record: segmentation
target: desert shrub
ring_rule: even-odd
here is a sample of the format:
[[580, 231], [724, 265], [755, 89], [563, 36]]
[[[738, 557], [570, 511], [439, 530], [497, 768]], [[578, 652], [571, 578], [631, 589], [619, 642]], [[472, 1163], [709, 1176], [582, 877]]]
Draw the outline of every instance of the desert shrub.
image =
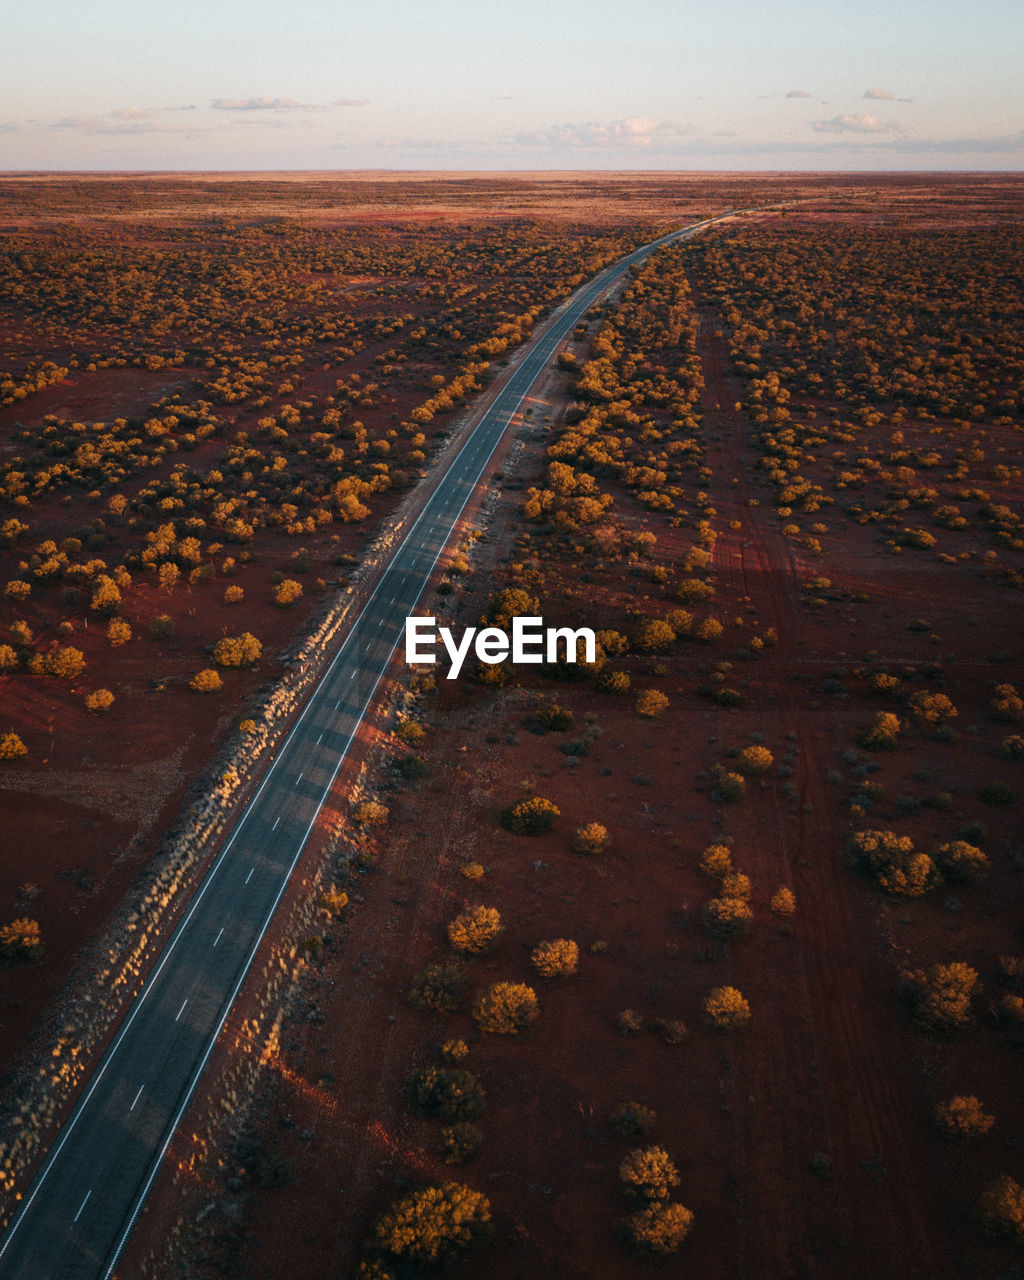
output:
[[539, 600], [521, 588], [505, 588], [496, 593], [491, 599], [487, 612], [488, 619], [491, 625], [507, 631], [511, 630], [512, 618], [519, 616], [527, 617], [540, 615]]
[[713, 989], [706, 998], [703, 1005], [703, 1011], [708, 1024], [715, 1030], [730, 1032], [743, 1029], [749, 1024], [751, 1015], [748, 1002], [739, 990], [731, 986], [721, 986]]
[[235, 668], [255, 664], [262, 656], [262, 643], [248, 631], [235, 636], [225, 636], [215, 644], [213, 651], [214, 659], [218, 666]]
[[151, 638], [155, 640], [164, 640], [173, 636], [175, 631], [173, 619], [169, 615], [161, 614], [156, 616], [150, 621], [149, 630]]
[[631, 681], [629, 674], [625, 672], [605, 669], [598, 676], [596, 684], [597, 689], [602, 692], [617, 694], [624, 694], [630, 691]]
[[731, 850], [726, 845], [712, 845], [705, 849], [701, 859], [700, 868], [705, 875], [715, 878], [724, 878], [732, 872]]
[[661, 690], [648, 689], [640, 692], [636, 698], [635, 709], [638, 715], [645, 718], [655, 718], [662, 714], [669, 706], [669, 699]]
[[668, 622], [660, 619], [651, 619], [641, 623], [633, 638], [634, 647], [640, 651], [649, 652], [663, 652], [669, 649], [677, 638], [676, 632]]
[[8, 582], [4, 590], [4, 594], [5, 598], [13, 602], [20, 603], [27, 599], [31, 593], [31, 584], [26, 581], [16, 579]]
[[746, 781], [742, 775], [736, 772], [727, 770], [721, 766], [716, 766], [714, 772], [716, 781], [712, 793], [712, 798], [720, 803], [735, 803], [741, 801], [746, 793]]
[[641, 1015], [631, 1008], [621, 1010], [616, 1019], [616, 1026], [620, 1035], [629, 1036], [639, 1034], [644, 1028], [644, 1021]]
[[27, 754], [28, 750], [18, 734], [11, 732], [0, 735], [0, 761], [15, 759]]
[[449, 1039], [440, 1046], [440, 1054], [443, 1060], [448, 1063], [456, 1063], [464, 1060], [469, 1055], [469, 1047], [463, 1039]]
[[405, 1084], [405, 1096], [410, 1109], [422, 1117], [442, 1119], [448, 1121], [477, 1119], [483, 1112], [487, 1103], [484, 1091], [474, 1074], [464, 1069], [431, 1065], [414, 1071], [407, 1077]]
[[989, 1185], [979, 1198], [977, 1212], [982, 1224], [991, 1235], [1019, 1243], [1024, 1242], [1024, 1188], [1009, 1176], [1003, 1176]]
[[396, 769], [405, 780], [413, 780], [424, 776], [428, 771], [427, 760], [421, 755], [410, 755], [399, 759], [396, 763]]
[[648, 1202], [667, 1199], [673, 1187], [679, 1184], [678, 1170], [667, 1151], [660, 1147], [652, 1145], [645, 1148], [637, 1148], [628, 1153], [619, 1165], [619, 1178], [623, 1191], [632, 1198]]
[[86, 708], [91, 712], [98, 713], [108, 710], [112, 705], [115, 699], [113, 693], [106, 689], [98, 689], [88, 695], [85, 699]]
[[500, 982], [491, 985], [477, 997], [473, 1007], [473, 1017], [481, 1031], [492, 1034], [519, 1035], [538, 1017], [539, 1009], [535, 991], [524, 983]]
[[675, 1019], [664, 1019], [658, 1018], [651, 1021], [651, 1030], [657, 1033], [666, 1044], [679, 1044], [684, 1042], [687, 1038], [688, 1033], [685, 1025], [682, 1021]]
[[989, 705], [989, 710], [995, 719], [1005, 722], [1024, 722], [1024, 700], [1012, 684], [1005, 683], [997, 686], [994, 692], [994, 696]]
[[868, 681], [868, 688], [874, 694], [885, 697], [893, 697], [898, 695], [900, 691], [900, 681], [898, 677], [882, 672], [872, 674]]
[[494, 908], [477, 904], [467, 908], [448, 924], [447, 933], [451, 945], [461, 952], [468, 954], [484, 954], [492, 949], [503, 931], [500, 913]]
[[238, 585], [230, 585], [225, 589], [223, 599], [225, 604], [235, 604], [240, 602], [244, 597], [244, 589]]
[[189, 686], [193, 691], [201, 693], [210, 693], [220, 691], [224, 684], [218, 672], [209, 668], [198, 671], [190, 680]]
[[274, 603], [279, 607], [285, 608], [297, 603], [303, 593], [302, 585], [294, 579], [284, 579], [275, 585], [273, 595]]
[[501, 824], [513, 834], [532, 836], [539, 835], [549, 830], [560, 816], [560, 811], [551, 801], [541, 797], [533, 797], [515, 802], [504, 809], [501, 814]]
[[123, 618], [112, 618], [109, 622], [106, 629], [106, 637], [111, 647], [121, 647], [132, 639], [132, 629], [129, 623]]
[[613, 1128], [618, 1135], [628, 1140], [633, 1140], [646, 1137], [652, 1132], [656, 1121], [656, 1113], [651, 1109], [635, 1101], [628, 1101], [620, 1104], [612, 1111], [610, 1119]]
[[1017, 761], [1024, 759], [1024, 736], [1018, 735], [1008, 735], [1001, 740], [1000, 747], [1000, 753], [1005, 759]]
[[774, 762], [772, 754], [766, 747], [755, 745], [743, 749], [739, 754], [737, 761], [737, 768], [742, 775], [749, 777], [762, 776], [770, 770]]
[[460, 874], [465, 878], [469, 880], [474, 881], [481, 879], [485, 873], [485, 868], [480, 864], [476, 862], [470, 862], [461, 865], [459, 869]]
[[442, 1128], [437, 1145], [437, 1152], [447, 1165], [456, 1165], [464, 1163], [476, 1154], [482, 1142], [483, 1134], [474, 1124], [463, 1121]]
[[604, 851], [607, 845], [608, 837], [607, 829], [599, 823], [592, 822], [587, 824], [582, 824], [575, 829], [572, 839], [572, 847], [575, 852], [587, 855], [597, 855]]
[[985, 1113], [978, 1098], [974, 1096], [954, 1096], [936, 1106], [936, 1122], [941, 1130], [946, 1136], [956, 1138], [974, 1138], [983, 1136], [990, 1131], [994, 1123], [994, 1118]]
[[371, 827], [383, 826], [387, 823], [390, 812], [389, 807], [378, 801], [370, 799], [356, 804], [351, 811], [351, 815], [354, 821], [362, 826]]
[[906, 972], [902, 976], [902, 984], [916, 1022], [923, 1029], [942, 1035], [952, 1035], [969, 1026], [972, 1020], [971, 1001], [978, 984], [978, 973], [964, 962], [953, 962], [948, 964], [934, 964], [929, 969]]
[[38, 961], [43, 958], [43, 945], [40, 927], [38, 922], [29, 918], [20, 918], [0, 928], [0, 957], [8, 959]]
[[395, 734], [400, 740], [409, 744], [414, 744], [423, 741], [427, 735], [427, 731], [424, 726], [413, 720], [407, 720], [398, 725], [395, 730]]
[[569, 939], [560, 938], [541, 942], [531, 951], [531, 962], [539, 974], [546, 978], [568, 976], [575, 972], [578, 964], [579, 950], [577, 943]]
[[330, 916], [338, 917], [348, 904], [349, 900], [348, 893], [332, 885], [323, 891], [320, 897], [320, 905]]
[[458, 1009], [466, 982], [461, 967], [453, 964], [432, 963], [427, 965], [414, 976], [407, 998], [414, 1007], [427, 1011], [453, 1012]]
[[572, 727], [574, 718], [571, 710], [556, 704], [546, 704], [535, 710], [530, 718], [536, 725], [548, 731], [559, 732], [567, 731]]
[[738, 898], [720, 897], [711, 899], [704, 904], [703, 917], [705, 927], [712, 936], [724, 939], [728, 939], [740, 936], [748, 931], [753, 919], [753, 912], [748, 902]]
[[715, 596], [715, 589], [711, 584], [692, 577], [683, 579], [676, 588], [676, 598], [683, 603], [697, 603], [709, 600]]
[[934, 859], [948, 880], [960, 883], [976, 883], [983, 879], [988, 872], [990, 864], [987, 856], [979, 847], [962, 840], [956, 840], [942, 845], [935, 852]]
[[115, 581], [110, 577], [104, 574], [99, 574], [93, 582], [90, 603], [90, 609], [102, 616], [110, 616], [118, 612], [122, 603], [121, 593]]
[[1016, 802], [1016, 795], [1012, 788], [1001, 781], [995, 781], [987, 784], [978, 791], [978, 799], [985, 804], [994, 805], [1011, 804]]
[[693, 1221], [693, 1213], [677, 1202], [653, 1202], [619, 1222], [616, 1233], [624, 1243], [644, 1256], [656, 1258], [666, 1257], [676, 1252], [687, 1236]]
[[783, 916], [792, 916], [796, 910], [796, 900], [792, 890], [785, 886], [780, 886], [773, 894], [769, 904], [772, 911]]
[[5, 644], [0, 644], [0, 673], [12, 670], [16, 668], [18, 664], [18, 659], [16, 650], [12, 646]]
[[936, 726], [945, 724], [958, 716], [958, 711], [949, 698], [945, 694], [920, 691], [911, 696], [907, 705], [914, 717], [923, 723]]
[[895, 750], [897, 743], [897, 736], [901, 727], [899, 717], [889, 712], [878, 712], [872, 725], [862, 731], [858, 738], [858, 744], [865, 749], [875, 752], [891, 750]]
[[713, 643], [721, 637], [724, 631], [723, 623], [710, 616], [697, 625], [693, 632], [694, 636], [703, 643]]
[[915, 852], [910, 837], [900, 836], [891, 831], [869, 830], [855, 833], [849, 837], [848, 850], [856, 865], [873, 879], [878, 886], [887, 892], [912, 897], [921, 896], [942, 882], [936, 863], [927, 854]]
[[442, 1186], [432, 1186], [408, 1193], [393, 1203], [374, 1225], [369, 1241], [371, 1247], [415, 1268], [451, 1264], [468, 1248], [486, 1243], [490, 1238], [490, 1205], [485, 1196], [462, 1184], [449, 1183]]
[[743, 873], [734, 871], [723, 877], [721, 888], [721, 897], [737, 899], [744, 901], [749, 901], [752, 891], [751, 879]]
[[84, 654], [74, 647], [57, 645], [44, 655], [38, 653], [30, 663], [30, 670], [37, 674], [47, 674], [60, 679], [74, 679], [84, 671], [86, 664]]

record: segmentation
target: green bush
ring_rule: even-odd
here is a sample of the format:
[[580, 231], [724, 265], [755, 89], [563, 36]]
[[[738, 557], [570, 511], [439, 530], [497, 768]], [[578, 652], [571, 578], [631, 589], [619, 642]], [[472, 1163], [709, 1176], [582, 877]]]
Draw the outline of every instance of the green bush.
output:
[[577, 943], [569, 939], [560, 938], [541, 942], [531, 952], [531, 962], [538, 972], [546, 978], [569, 976], [577, 971], [579, 951]]
[[437, 1146], [437, 1152], [447, 1165], [456, 1165], [464, 1163], [477, 1153], [482, 1142], [482, 1133], [476, 1126], [467, 1122], [458, 1122], [442, 1129]]
[[551, 801], [541, 797], [533, 797], [512, 803], [501, 812], [501, 824], [513, 834], [531, 836], [539, 835], [549, 830], [560, 816], [560, 811]]
[[468, 954], [482, 954], [492, 949], [503, 931], [500, 913], [494, 907], [487, 907], [478, 904], [468, 908], [448, 924], [447, 931], [450, 944], [458, 950]]
[[405, 1085], [405, 1096], [410, 1109], [420, 1116], [427, 1118], [437, 1118], [449, 1121], [477, 1119], [483, 1112], [487, 1103], [484, 1090], [473, 1073], [462, 1069], [431, 1065], [414, 1071], [408, 1076]]
[[678, 1171], [670, 1156], [663, 1148], [654, 1145], [643, 1148], [637, 1148], [626, 1155], [619, 1167], [619, 1179], [625, 1193], [633, 1198], [645, 1201], [665, 1200], [669, 1197], [672, 1188], [679, 1183]]
[[468, 1248], [486, 1243], [491, 1237], [490, 1206], [486, 1197], [462, 1184], [448, 1183], [441, 1186], [432, 1186], [408, 1193], [396, 1201], [375, 1223], [369, 1242], [372, 1248], [414, 1267], [450, 1265]]
[[459, 1007], [466, 982], [461, 967], [453, 964], [432, 963], [427, 965], [414, 976], [407, 998], [412, 1005], [424, 1011], [455, 1012]]
[[536, 995], [532, 988], [522, 983], [500, 982], [492, 985], [479, 995], [473, 1006], [473, 1017], [481, 1031], [491, 1034], [519, 1035], [538, 1017], [539, 1009]]
[[656, 1121], [656, 1113], [651, 1109], [635, 1101], [628, 1101], [620, 1104], [613, 1110], [610, 1117], [612, 1126], [618, 1135], [629, 1140], [634, 1140], [647, 1137], [653, 1129]]
[[693, 1220], [692, 1212], [677, 1202], [654, 1202], [618, 1223], [617, 1234], [624, 1243], [642, 1255], [657, 1258], [667, 1257], [676, 1252], [689, 1233]]

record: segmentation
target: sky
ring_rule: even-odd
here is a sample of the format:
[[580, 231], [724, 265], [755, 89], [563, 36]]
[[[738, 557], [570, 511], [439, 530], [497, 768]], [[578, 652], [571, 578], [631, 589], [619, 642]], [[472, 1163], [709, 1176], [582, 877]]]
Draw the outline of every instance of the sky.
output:
[[480, 0], [134, 0], [41, 0], [7, 7], [0, 45], [0, 170], [603, 169], [1018, 170], [1024, 157], [1024, 4], [1019, 0], [634, 0], [515, 0], [500, 7]]

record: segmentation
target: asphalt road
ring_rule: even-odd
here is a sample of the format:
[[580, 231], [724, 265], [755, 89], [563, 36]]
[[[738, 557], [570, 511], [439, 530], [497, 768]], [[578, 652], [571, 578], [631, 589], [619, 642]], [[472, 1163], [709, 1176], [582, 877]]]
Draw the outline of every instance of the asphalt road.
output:
[[170, 938], [111, 1045], [90, 1078], [77, 1105], [57, 1135], [0, 1248], [0, 1277], [22, 1280], [90, 1280], [111, 1275], [235, 999], [349, 749], [438, 558], [515, 413], [564, 337], [625, 270], [641, 261], [655, 248], [704, 228], [699, 222], [643, 247], [604, 271], [557, 310], [531, 341], [515, 371], [450, 464], [334, 656]]

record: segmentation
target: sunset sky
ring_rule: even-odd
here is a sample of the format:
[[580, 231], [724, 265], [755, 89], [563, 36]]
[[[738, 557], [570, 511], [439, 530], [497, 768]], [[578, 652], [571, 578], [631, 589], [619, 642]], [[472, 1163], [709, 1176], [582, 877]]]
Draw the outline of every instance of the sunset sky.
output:
[[1024, 155], [1024, 5], [1018, 0], [761, 0], [636, 0], [519, 0], [499, 8], [463, 0], [374, 0], [185, 0], [158, 6], [150, 0], [44, 0], [10, 8], [5, 16], [0, 81], [0, 169], [323, 169], [328, 168], [573, 169], [1019, 169]]

